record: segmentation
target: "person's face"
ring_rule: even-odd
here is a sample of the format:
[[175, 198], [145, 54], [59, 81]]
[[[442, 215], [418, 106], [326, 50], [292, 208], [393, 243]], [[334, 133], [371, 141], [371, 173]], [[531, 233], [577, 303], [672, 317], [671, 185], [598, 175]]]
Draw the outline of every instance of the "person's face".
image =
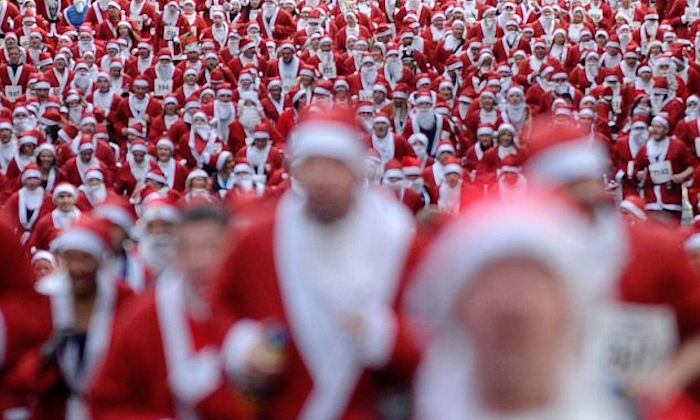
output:
[[378, 91], [374, 91], [373, 94], [373, 99], [375, 104], [381, 104], [385, 101], [386, 97], [386, 95], [384, 92]]
[[70, 277], [73, 295], [77, 297], [84, 297], [94, 295], [97, 289], [96, 281], [96, 277], [99, 264], [97, 260], [91, 255], [83, 251], [73, 250], [68, 250], [62, 253], [63, 263]]
[[640, 78], [645, 82], [646, 82], [650, 81], [652, 77], [652, 73], [650, 72], [646, 72], [646, 71], [640, 73]]
[[199, 58], [199, 53], [196, 51], [192, 51], [192, 50], [188, 52], [187, 53], [187, 59], [191, 62], [196, 62]]
[[188, 85], [192, 85], [195, 84], [197, 76], [194, 74], [193, 74], [190, 73], [185, 76], [185, 81]]
[[306, 210], [317, 220], [326, 223], [331, 223], [344, 217], [350, 208], [353, 201], [358, 179], [354, 172], [344, 163], [334, 159], [323, 157], [310, 157], [293, 170], [293, 174], [303, 188], [306, 193]]
[[213, 267], [219, 266], [225, 256], [227, 237], [221, 233], [226, 229], [219, 222], [204, 220], [202, 221], [186, 222], [178, 227], [176, 236], [175, 261], [184, 276], [191, 286], [201, 294], [206, 294], [212, 281]]
[[607, 38], [604, 36], [596, 36], [596, 43], [597, 43], [599, 47], [604, 47], [607, 41]]
[[292, 59], [293, 54], [291, 49], [289, 48], [283, 48], [281, 52], [281, 56], [283, 60], [285, 63], [289, 63]]
[[170, 222], [163, 220], [156, 219], [152, 221], [147, 224], [146, 229], [147, 234], [152, 235], [174, 235], [175, 226]]
[[554, 372], [540, 372], [542, 368], [555, 363], [571, 320], [569, 305], [560, 278], [537, 262], [522, 258], [496, 262], [483, 269], [458, 295], [458, 305], [455, 309], [458, 320], [468, 332], [476, 353], [479, 369], [488, 374], [488, 379], [492, 384], [507, 387], [524, 386], [530, 378], [541, 375], [550, 375]]
[[140, 99], [144, 98], [147, 90], [145, 87], [139, 86], [135, 86], [133, 87], [136, 97]]
[[178, 11], [178, 7], [175, 5], [172, 4], [167, 7], [169, 13], [174, 14]]
[[554, 42], [555, 44], [560, 46], [564, 44], [565, 40], [566, 40], [565, 35], [561, 34], [557, 34], [554, 38]]
[[482, 107], [488, 110], [490, 110], [494, 105], [494, 99], [490, 96], [484, 96], [480, 98], [480, 103]]
[[462, 39], [462, 38], [464, 34], [464, 28], [461, 26], [463, 25], [457, 25], [452, 27], [452, 34], [454, 38], [458, 39]]
[[8, 56], [10, 63], [14, 64], [19, 62], [20, 56], [20, 52], [18, 48], [13, 48], [9, 50], [8, 55]]
[[483, 148], [491, 147], [493, 143], [493, 139], [491, 135], [484, 134], [486, 135], [482, 135], [478, 136], [478, 140], [482, 147]]
[[110, 67], [110, 75], [111, 77], [116, 79], [120, 77], [121, 77], [121, 68], [115, 67]]
[[666, 136], [666, 132], [667, 130], [665, 126], [657, 122], [653, 122], [650, 126], [650, 134], [653, 139], [657, 140], [661, 140]]
[[268, 140], [268, 139], [255, 138], [253, 143], [255, 147], [262, 150], [263, 149], [267, 146]]
[[536, 48], [535, 46], [535, 54], [538, 59], [539, 59], [543, 58], [546, 52], [546, 50], [545, 48], [541, 46], [537, 46]]
[[96, 128], [95, 124], [90, 123], [86, 123], [86, 124], [81, 125], [80, 130], [81, 128], [81, 132], [85, 135], [91, 135], [95, 133], [96, 129]]
[[281, 93], [282, 91], [280, 87], [276, 86], [269, 89], [270, 96], [271, 95], [275, 100], [279, 100], [281, 97]]
[[91, 150], [80, 151], [80, 157], [82, 161], [86, 163], [90, 161], [91, 160], [93, 155], [93, 151]]
[[457, 187], [461, 179], [459, 173], [451, 172], [445, 175], [445, 182], [452, 188], [453, 188]]
[[75, 202], [75, 197], [71, 193], [63, 192], [58, 195], [57, 199], [56, 204], [59, 209], [64, 212], [69, 212], [74, 208]]
[[127, 37], [129, 34], [130, 33], [129, 28], [125, 27], [127, 26], [120, 25], [118, 29], [119, 35], [122, 37]]
[[508, 147], [512, 145], [514, 141], [513, 136], [509, 131], [504, 131], [499, 134], [499, 136], [498, 141], [500, 146]]
[[[183, 9], [185, 14], [191, 14], [194, 12], [194, 8], [192, 4], [188, 2], [189, 3], [184, 4], [184, 5]], [[214, 17], [218, 17], [218, 14], [217, 16]]]
[[190, 182], [190, 189], [205, 189], [207, 186], [207, 178], [203, 177], [195, 177], [197, 178], [193, 178]]
[[214, 24], [218, 26], [221, 26], [223, 23], [223, 18], [221, 14], [218, 13], [214, 15], [213, 20]]
[[26, 156], [28, 156], [33, 155], [36, 147], [34, 144], [29, 143], [25, 144], [24, 144], [19, 147], [20, 153]]
[[636, 66], [637, 62], [637, 60], [633, 57], [627, 57], [624, 59], [627, 65], [628, 66], [633, 68]]
[[40, 48], [41, 46], [41, 37], [33, 36], [31, 36], [30, 39], [30, 47], [36, 49]]
[[444, 28], [444, 23], [445, 23], [444, 19], [440, 17], [441, 18], [437, 18], [433, 21], [433, 25], [439, 30], [445, 29]]
[[109, 7], [108, 10], [108, 12], [110, 16], [112, 19], [116, 19], [119, 18], [119, 9], [115, 7]]
[[36, 280], [42, 278], [51, 273], [53, 270], [51, 263], [46, 260], [37, 260], [33, 265], [34, 272]]
[[4, 142], [2, 143], [7, 143], [12, 137], [12, 130], [6, 129], [0, 129], [0, 141]]
[[447, 151], [442, 151], [438, 156], [438, 161], [442, 164], [444, 164], [447, 160], [450, 157], [454, 156], [454, 153]]
[[175, 115], [177, 114], [178, 106], [177, 104], [169, 103], [168, 104], [164, 106], [164, 109], [165, 115]]
[[135, 162], [139, 163], [139, 164], [145, 161], [145, 157], [146, 155], [144, 152], [140, 151], [133, 151], [132, 154]]
[[168, 162], [171, 157], [171, 152], [169, 148], [165, 146], [160, 146], [156, 148], [156, 152], [158, 160], [162, 162]]
[[41, 179], [37, 177], [33, 177], [26, 179], [23, 184], [26, 188], [30, 190], [34, 190], [40, 186], [41, 184]]
[[382, 121], [383, 122], [375, 122], [373, 126], [375, 134], [379, 137], [383, 138], [388, 133], [389, 127], [386, 123]]
[[261, 2], [261, 0], [251, 0], [250, 3], [251, 8], [256, 9], [260, 6]]
[[54, 158], [51, 152], [45, 151], [41, 153], [40, 153], [38, 157], [38, 160], [41, 167], [45, 169], [49, 168], [53, 166], [54, 160]]
[[447, 100], [451, 99], [452, 95], [452, 89], [449, 87], [442, 87], [441, 89], [440, 87], [439, 93], [441, 97]]

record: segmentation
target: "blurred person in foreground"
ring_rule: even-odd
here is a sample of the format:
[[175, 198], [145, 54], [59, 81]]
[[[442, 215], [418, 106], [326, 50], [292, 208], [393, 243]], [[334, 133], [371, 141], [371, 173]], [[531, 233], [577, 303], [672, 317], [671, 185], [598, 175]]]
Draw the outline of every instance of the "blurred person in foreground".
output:
[[442, 230], [418, 267], [407, 302], [410, 310], [425, 321], [430, 344], [417, 374], [415, 401], [417, 419], [475, 419], [484, 420], [527, 419], [550, 420], [589, 419], [608, 420], [629, 418], [606, 388], [603, 378], [584, 356], [586, 311], [596, 302], [595, 286], [587, 281], [587, 267], [592, 263], [601, 264], [608, 273], [613, 264], [606, 260], [591, 261], [585, 257], [573, 258], [585, 245], [586, 237], [575, 227], [577, 215], [551, 197], [537, 200], [530, 198], [515, 203], [485, 202], [474, 205]]
[[3, 276], [0, 282], [0, 418], [12, 418], [16, 415], [27, 415], [25, 393], [8, 386], [8, 379], [24, 354], [35, 346], [39, 345], [49, 336], [51, 328], [49, 301], [33, 289], [34, 276], [31, 267], [18, 236], [13, 233], [10, 227], [0, 223], [0, 264], [3, 268]]
[[409, 212], [390, 196], [362, 187], [365, 150], [353, 117], [342, 111], [317, 110], [304, 116], [290, 138], [291, 172], [294, 187], [284, 194], [271, 217], [252, 226], [243, 234], [227, 258], [214, 295], [217, 308], [233, 323], [225, 343], [227, 371], [250, 392], [256, 395], [262, 415], [269, 419], [334, 419], [347, 418], [368, 419], [381, 418], [380, 407], [390, 394], [399, 395], [402, 387], [407, 389], [418, 356], [408, 334], [408, 325], [395, 309], [402, 295], [402, 275], [413, 249], [413, 224]]
[[102, 365], [105, 354], [110, 345], [113, 328], [119, 317], [118, 310], [132, 296], [132, 291], [118, 283], [106, 265], [108, 257], [108, 228], [104, 222], [84, 216], [81, 220], [65, 229], [52, 243], [52, 249], [59, 255], [62, 262], [61, 268], [37, 282], [36, 289], [48, 298], [51, 306], [50, 318], [52, 326], [50, 337], [42, 344], [24, 354], [8, 380], [11, 389], [28, 393], [31, 397], [26, 401], [34, 401], [32, 416], [37, 419], [77, 419], [90, 418], [86, 401], [89, 389]]
[[[567, 201], [582, 218], [578, 226], [591, 245], [581, 255], [595, 261], [608, 259], [617, 265], [614, 276], [603, 276], [599, 264], [592, 264], [587, 268], [588, 282], [595, 284], [599, 293], [612, 296], [615, 300], [594, 314], [604, 328], [600, 328], [600, 340], [597, 344], [601, 368], [605, 370], [614, 384], [624, 393], [636, 393], [635, 397], [652, 405], [664, 405], [669, 401], [661, 401], [649, 386], [639, 387], [638, 382], [643, 381], [672, 356], [683, 342], [697, 335], [700, 328], [700, 281], [684, 252], [682, 234], [655, 223], [627, 223], [614, 206], [612, 198], [605, 189], [604, 176], [609, 170], [609, 156], [606, 147], [598, 140], [580, 129], [573, 121], [553, 122], [541, 117], [533, 122], [533, 129], [527, 141], [529, 150], [524, 173], [532, 186], [549, 191]], [[676, 391], [680, 392], [687, 383], [682, 383]]]
[[246, 419], [250, 414], [220, 366], [219, 349], [223, 334], [211, 312], [209, 302], [211, 279], [225, 254], [227, 217], [220, 207], [200, 204], [185, 211], [174, 227], [174, 253], [165, 270], [159, 277], [153, 291], [146, 292], [124, 311], [122, 328], [116, 331], [113, 344], [105, 361], [105, 366], [92, 391], [92, 405], [94, 416], [101, 418], [225, 418]]

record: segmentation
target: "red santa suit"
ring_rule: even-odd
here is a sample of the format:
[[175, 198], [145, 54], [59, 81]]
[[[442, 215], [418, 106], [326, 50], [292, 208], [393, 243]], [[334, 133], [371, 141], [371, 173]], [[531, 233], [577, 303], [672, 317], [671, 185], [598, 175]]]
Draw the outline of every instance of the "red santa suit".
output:
[[53, 210], [49, 213], [43, 216], [38, 220], [34, 231], [29, 241], [30, 247], [34, 247], [39, 250], [48, 250], [51, 243], [60, 232], [60, 231], [79, 219], [82, 213], [76, 206], [71, 212], [64, 212], [57, 208]]
[[252, 145], [241, 148], [236, 155], [236, 159], [244, 159], [249, 162], [255, 174], [260, 175], [265, 175], [267, 180], [271, 177], [273, 173], [282, 168], [284, 160], [284, 155], [278, 148], [273, 146], [269, 139], [267, 146], [261, 150]]
[[392, 131], [389, 131], [384, 138], [380, 138], [374, 134], [369, 135], [366, 139], [369, 148], [374, 148], [379, 153], [382, 164], [385, 164], [392, 160], [402, 161], [406, 157], [416, 157], [414, 150], [405, 138], [396, 134]]
[[629, 135], [620, 137], [615, 143], [612, 155], [614, 164], [616, 171], [615, 176], [615, 180], [621, 185], [623, 198], [629, 195], [638, 195], [638, 181], [636, 175], [635, 162], [636, 158], [644, 144], [637, 140], [632, 140]]
[[218, 361], [218, 352], [223, 335], [214, 318], [194, 316], [186, 301], [185, 289], [182, 278], [176, 276], [156, 284], [154, 292], [150, 292], [131, 308], [125, 317], [127, 321], [115, 336], [101, 373], [97, 378], [91, 394], [92, 411], [95, 418], [190, 418], [223, 418], [234, 417], [238, 419], [252, 418], [239, 395], [227, 381]]
[[172, 158], [167, 162], [158, 161], [157, 164], [165, 175], [169, 187], [173, 190], [180, 192], [185, 189], [186, 179], [189, 172], [187, 168], [179, 162]]
[[122, 129], [144, 120], [144, 116], [151, 120], [162, 114], [162, 107], [160, 102], [156, 99], [147, 94], [143, 99], [139, 99], [133, 94], [122, 100], [119, 104], [116, 111], [116, 119], [114, 122], [114, 129], [120, 136]]
[[14, 69], [8, 64], [0, 65], [0, 84], [3, 88], [3, 93], [5, 97], [12, 101], [21, 96], [26, 90], [30, 75], [37, 71], [31, 64], [20, 64]]
[[[262, 415], [274, 419], [286, 419], [309, 415], [320, 418], [377, 418], [377, 398], [381, 398], [383, 388], [371, 378], [370, 372], [387, 373], [385, 384], [411, 374], [416, 352], [406, 335], [405, 324], [400, 315], [393, 315], [391, 307], [400, 296], [401, 284], [399, 278], [408, 258], [412, 236], [407, 228], [412, 225], [411, 216], [400, 204], [377, 192], [366, 191], [356, 196], [357, 200], [347, 219], [332, 227], [340, 229], [331, 239], [322, 227], [306, 215], [303, 199], [294, 193], [288, 192], [282, 198], [273, 216], [256, 225], [241, 237], [224, 266], [237, 268], [223, 271], [215, 294], [218, 308], [235, 322], [227, 340], [230, 350], [240, 346], [244, 337], [262, 333], [260, 321], [273, 319], [289, 330], [290, 339], [286, 348], [286, 368], [283, 374], [284, 392], [273, 393], [260, 404]], [[356, 309], [370, 304], [377, 309], [362, 311], [368, 318], [368, 329], [376, 331], [378, 340], [384, 331], [394, 338], [382, 347], [381, 340], [352, 346], [351, 337], [337, 319], [344, 307]], [[389, 330], [382, 330], [383, 319], [394, 319], [393, 327]], [[342, 293], [338, 293], [337, 280], [343, 283]], [[357, 273], [359, 267], [366, 267], [366, 274]], [[352, 302], [351, 296], [361, 299]], [[361, 232], [374, 232], [370, 236]]]
[[2, 208], [3, 220], [19, 234], [23, 243], [28, 241], [38, 220], [43, 216], [49, 213], [53, 207], [50, 196], [44, 192], [43, 188], [39, 187], [34, 191], [29, 191], [25, 186], [10, 195]]
[[695, 162], [691, 153], [684, 144], [674, 139], [667, 137], [659, 142], [651, 138], [640, 151], [635, 160], [635, 167], [637, 171], [647, 171], [646, 178], [644, 183], [645, 197], [647, 203], [646, 210], [665, 210], [680, 213], [682, 209], [682, 199], [681, 184], [676, 184], [670, 180], [671, 175], [677, 174], [689, 167], [694, 166]]
[[[80, 157], [75, 157], [71, 158], [63, 165], [62, 170], [66, 175], [66, 181], [77, 187], [83, 185], [85, 181], [85, 176], [88, 170], [94, 168], [99, 168], [107, 178], [111, 174], [110, 173], [106, 165], [97, 158], [94, 155], [89, 162], [83, 162]], [[108, 178], [110, 181], [106, 180], [105, 184], [111, 186], [111, 178]]]
[[280, 41], [290, 37], [296, 32], [296, 25], [291, 15], [285, 10], [277, 6], [272, 16], [268, 19], [264, 18], [264, 13], [259, 13], [256, 19], [259, 25], [261, 38], [272, 38], [278, 41]]
[[[86, 338], [84, 344], [80, 344], [78, 339], [68, 339], [63, 347], [57, 350], [55, 361], [47, 366], [40, 346], [24, 355], [13, 374], [12, 382], [25, 389], [29, 390], [38, 397], [33, 413], [34, 418], [72, 419], [85, 414], [88, 409], [80, 394], [85, 395], [93, 383], [109, 347], [117, 311], [132, 295], [132, 291], [116, 283], [110, 274], [100, 273], [97, 278], [97, 291], [90, 322], [85, 334]], [[73, 298], [71, 291], [69, 274], [64, 270], [60, 270], [42, 279], [37, 286], [40, 293], [47, 295], [51, 303], [51, 316], [54, 335], [60, 330], [76, 328]]]

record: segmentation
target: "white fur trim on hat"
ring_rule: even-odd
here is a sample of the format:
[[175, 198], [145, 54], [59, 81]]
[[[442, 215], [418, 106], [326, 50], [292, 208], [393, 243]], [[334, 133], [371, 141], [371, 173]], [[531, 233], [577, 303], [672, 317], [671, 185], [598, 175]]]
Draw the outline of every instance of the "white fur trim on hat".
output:
[[94, 232], [88, 229], [80, 227], [72, 227], [63, 231], [51, 244], [51, 250], [55, 252], [61, 252], [69, 250], [76, 250], [85, 252], [91, 255], [98, 260], [102, 258], [106, 252], [106, 246], [103, 240]]
[[292, 133], [290, 139], [290, 148], [293, 166], [297, 166], [309, 158], [317, 156], [335, 159], [345, 163], [358, 175], [362, 173], [364, 166], [364, 149], [360, 141], [361, 133], [349, 126], [331, 121], [314, 121], [302, 122]]
[[529, 160], [526, 168], [529, 176], [545, 185], [553, 183], [564, 183], [583, 178], [597, 178], [603, 174], [609, 165], [609, 155], [605, 147], [597, 142], [591, 142], [589, 136], [578, 140], [565, 142], [551, 147]]

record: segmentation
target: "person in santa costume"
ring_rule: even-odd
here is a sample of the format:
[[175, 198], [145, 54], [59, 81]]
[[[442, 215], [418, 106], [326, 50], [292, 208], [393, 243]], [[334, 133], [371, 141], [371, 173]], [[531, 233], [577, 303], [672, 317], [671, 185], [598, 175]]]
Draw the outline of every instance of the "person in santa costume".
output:
[[149, 138], [157, 138], [164, 133], [168, 133], [168, 136], [172, 138], [180, 138], [188, 129], [187, 124], [180, 115], [178, 100], [175, 95], [167, 95], [163, 101], [163, 114], [160, 115], [151, 122], [149, 130]]
[[209, 174], [202, 169], [197, 168], [191, 171], [188, 175], [185, 184], [185, 190], [178, 201], [178, 206], [185, 208], [192, 206], [201, 204], [218, 202], [219, 196], [211, 192], [212, 185], [212, 181]]
[[[609, 166], [607, 147], [574, 125], [557, 123], [543, 117], [537, 120], [528, 139], [529, 149], [524, 168], [529, 185], [555, 192], [572, 204], [572, 209], [584, 216], [587, 222], [579, 225], [587, 236], [588, 246], [581, 256], [586, 259], [592, 253], [594, 260], [617, 262], [617, 267], [613, 279], [601, 275], [600, 265], [588, 265], [588, 283], [600, 288], [601, 294], [614, 297], [615, 304], [600, 311], [601, 321], [610, 326], [609, 332], [600, 337], [597, 356], [606, 376], [626, 390], [644, 376], [649, 374], [676, 351], [676, 344], [694, 336], [698, 331], [697, 317], [699, 289], [696, 274], [682, 251], [684, 238], [675, 232], [657, 224], [628, 224], [616, 211], [601, 179]], [[651, 343], [649, 334], [654, 335], [654, 352], [643, 351], [633, 364], [621, 363], [615, 356], [632, 349], [644, 342]], [[670, 289], [684, 291], [673, 297], [650, 291]], [[632, 316], [635, 320], [635, 328], [629, 328], [627, 321]]]
[[0, 227], [0, 242], [3, 248], [0, 254], [0, 263], [4, 268], [3, 281], [0, 285], [0, 324], [2, 328], [0, 335], [0, 391], [0, 413], [6, 417], [14, 415], [29, 416], [26, 399], [27, 393], [23, 390], [10, 387], [8, 381], [17, 363], [25, 354], [48, 338], [51, 330], [50, 309], [49, 302], [34, 290], [34, 277], [26, 251], [21, 245], [18, 238], [9, 226], [3, 223]]
[[6, 173], [10, 163], [18, 151], [17, 139], [14, 134], [12, 122], [6, 119], [2, 119], [0, 122], [0, 171], [4, 176]]
[[79, 209], [84, 212], [88, 212], [96, 206], [102, 203], [108, 199], [116, 196], [116, 193], [112, 189], [105, 181], [105, 173], [102, 169], [95, 167], [87, 170], [85, 174], [85, 182], [79, 188], [79, 196], [76, 204]]
[[227, 227], [227, 217], [220, 209], [212, 207], [197, 206], [184, 213], [177, 227], [177, 239], [172, 260], [175, 264], [161, 275], [155, 287], [155, 292], [144, 296], [130, 308], [124, 328], [117, 333], [105, 361], [105, 365], [92, 390], [92, 412], [99, 417], [137, 417], [146, 416], [169, 417], [192, 416], [204, 418], [253, 418], [251, 413], [230, 380], [221, 369], [219, 361], [221, 343], [224, 338], [212, 313], [205, 292], [212, 279], [211, 266], [217, 266], [224, 256], [226, 235], [221, 234]]
[[645, 197], [647, 204], [646, 210], [657, 214], [661, 217], [665, 216], [680, 222], [682, 207], [681, 184], [690, 178], [694, 173], [695, 161], [694, 157], [685, 145], [679, 141], [668, 136], [669, 128], [669, 122], [665, 117], [658, 115], [652, 119], [650, 126], [650, 139], [641, 149], [635, 159], [635, 169], [637, 173], [637, 179], [644, 182]]
[[172, 141], [167, 137], [161, 137], [156, 144], [156, 156], [155, 163], [161, 170], [165, 176], [167, 184], [170, 188], [176, 191], [183, 191], [185, 186], [185, 181], [189, 170], [181, 163], [176, 160], [175, 155], [175, 147]]
[[[299, 182], [303, 195], [291, 190], [284, 194], [272, 217], [260, 222], [244, 234], [227, 258], [224, 267], [237, 266], [237, 271], [223, 270], [217, 284], [215, 306], [234, 323], [224, 343], [227, 371], [245, 383], [261, 383], [266, 387], [259, 407], [262, 414], [271, 418], [301, 417], [330, 419], [346, 416], [375, 416], [382, 393], [369, 373], [378, 370], [387, 374], [386, 381], [401, 381], [400, 377], [410, 373], [415, 354], [412, 344], [406, 341], [404, 321], [393, 309], [401, 293], [401, 275], [410, 254], [412, 235], [405, 227], [411, 226], [411, 216], [401, 205], [370, 189], [360, 193], [359, 185], [363, 168], [364, 150], [359, 132], [343, 121], [352, 121], [352, 116], [337, 117], [326, 112], [301, 122], [294, 132], [291, 145], [293, 178]], [[275, 331], [285, 332], [287, 339], [274, 345], [270, 338]], [[276, 390], [272, 374], [278, 374], [285, 388]], [[358, 270], [367, 270], [373, 280], [367, 284], [367, 275], [358, 275]], [[285, 353], [285, 364], [271, 355]], [[369, 250], [377, 246], [385, 250], [381, 254]], [[257, 259], [264, 259], [273, 264], [259, 264]], [[247, 280], [256, 278], [254, 288]], [[252, 298], [250, 293], [267, 299]], [[365, 228], [374, 233], [364, 235]], [[341, 292], [338, 281], [344, 285]]]
[[123, 137], [126, 136], [128, 127], [138, 122], [145, 122], [147, 126], [148, 123], [162, 113], [162, 106], [160, 102], [149, 94], [150, 84], [146, 78], [141, 77], [136, 79], [133, 84], [133, 91], [128, 97], [123, 99], [118, 105], [115, 112], [115, 117], [112, 119], [115, 132]]
[[68, 183], [61, 183], [56, 186], [53, 192], [52, 196], [55, 209], [40, 218], [37, 222], [36, 227], [28, 243], [30, 249], [45, 250], [50, 250], [50, 244], [58, 235], [61, 231], [80, 219], [82, 212], [77, 208], [76, 203], [78, 196], [78, 191], [74, 186]]
[[672, 134], [675, 129], [676, 125], [684, 116], [684, 108], [682, 99], [677, 96], [675, 90], [672, 89], [667, 78], [663, 76], [656, 76], [653, 80], [653, 85], [651, 99], [652, 112], [656, 115], [663, 114], [669, 124], [669, 129]]
[[226, 84], [222, 84], [216, 91], [216, 99], [203, 107], [202, 111], [209, 115], [213, 115], [212, 121], [216, 128], [218, 135], [224, 143], [228, 143], [232, 133], [231, 126], [236, 119], [236, 108], [233, 99], [233, 91], [230, 85]]
[[388, 190], [414, 215], [426, 207], [429, 203], [424, 201], [424, 197], [413, 189], [409, 188], [405, 173], [403, 172], [402, 163], [397, 160], [392, 160], [385, 165], [384, 172], [381, 179], [381, 185]]
[[122, 195], [130, 195], [142, 186], [147, 172], [156, 165], [148, 154], [148, 148], [144, 140], [140, 139], [136, 139], [129, 145], [129, 149], [124, 162], [116, 180], [114, 191]]
[[251, 165], [256, 175], [261, 176], [265, 176], [266, 181], [271, 175], [282, 167], [284, 159], [284, 155], [277, 147], [273, 146], [268, 125], [269, 124], [261, 123], [256, 126], [252, 136], [252, 143], [240, 149], [236, 155], [236, 158], [245, 158]]
[[691, 150], [695, 152], [696, 157], [700, 157], [700, 143], [696, 143], [695, 139], [700, 137], [700, 108], [700, 98], [696, 95], [690, 95], [686, 101], [685, 112], [685, 117], [677, 123], [674, 133], [674, 136], [685, 144]]
[[36, 71], [32, 64], [22, 63], [19, 47], [15, 46], [7, 49], [7, 63], [0, 65], [0, 83], [3, 89], [3, 94], [7, 97], [10, 102], [14, 102], [18, 98], [26, 91], [30, 74]]
[[[426, 344], [426, 352], [418, 371], [415, 388], [415, 415], [419, 418], [464, 419], [547, 418], [568, 419], [591, 418], [618, 420], [633, 418], [613, 393], [585, 352], [591, 342], [585, 332], [590, 323], [585, 314], [602, 300], [588, 280], [588, 264], [598, 264], [611, 278], [614, 265], [609, 258], [600, 260], [569, 258], [588, 245], [586, 236], [574, 228], [580, 216], [550, 198], [541, 199], [529, 198], [508, 205], [496, 200], [475, 205], [444, 229], [418, 266], [407, 304], [410, 311], [423, 319], [427, 326], [421, 338]], [[459, 250], [471, 249], [467, 256]], [[513, 340], [514, 334], [522, 338]]]
[[415, 99], [416, 110], [414, 114], [410, 119], [410, 124], [407, 122], [404, 134], [405, 137], [409, 137], [415, 133], [423, 133], [428, 139], [428, 149], [430, 156], [435, 156], [439, 142], [443, 139], [452, 139], [452, 134], [449, 130], [449, 124], [444, 116], [437, 114], [434, 108], [433, 99], [429, 93], [420, 93]]
[[635, 161], [640, 151], [646, 144], [649, 138], [647, 118], [643, 116], [636, 116], [627, 135], [619, 137], [614, 146], [612, 153], [612, 158], [616, 171], [614, 176], [615, 182], [621, 188], [623, 198], [632, 195], [638, 195], [640, 192], [640, 184], [635, 167]]
[[463, 173], [463, 169], [458, 158], [448, 157], [442, 166], [442, 181], [437, 186], [437, 208], [441, 213], [456, 215], [460, 210], [464, 201], [467, 197], [467, 193], [468, 183], [464, 181]]
[[[66, 180], [75, 186], [78, 187], [86, 181], [85, 176], [87, 171], [92, 168], [100, 168], [105, 174], [109, 174], [108, 168], [99, 160], [95, 154], [95, 145], [90, 137], [84, 136], [80, 141], [80, 145], [78, 148], [78, 155], [69, 159], [61, 168], [66, 176]], [[106, 182], [111, 185], [111, 179]]]
[[416, 157], [415, 152], [409, 143], [401, 136], [395, 134], [391, 128], [391, 121], [388, 114], [381, 112], [374, 117], [372, 127], [372, 132], [368, 139], [368, 145], [378, 151], [383, 166], [391, 160], [396, 160], [400, 162], [405, 156]]
[[190, 168], [208, 166], [212, 156], [220, 152], [224, 146], [215, 129], [210, 126], [207, 116], [204, 112], [199, 111], [193, 115], [192, 125], [188, 133], [181, 137], [179, 144], [179, 157], [185, 160], [187, 164]]
[[35, 130], [26, 131], [20, 132], [17, 141], [18, 148], [16, 152], [9, 162], [7, 168], [6, 175], [9, 180], [18, 180], [24, 169], [30, 164], [36, 162], [35, 157], [36, 148], [39, 138], [38, 132]]
[[174, 92], [174, 86], [182, 85], [183, 79], [182, 73], [176, 67], [172, 60], [172, 54], [169, 49], [163, 48], [158, 53], [157, 58], [157, 62], [152, 65], [143, 75], [149, 80], [149, 84], [153, 87], [153, 93], [155, 97], [162, 98]]
[[12, 386], [29, 391], [37, 401], [32, 414], [38, 418], [85, 418], [89, 413], [85, 397], [101, 366], [110, 344], [113, 326], [118, 318], [118, 311], [133, 293], [128, 289], [118, 285], [110, 274], [104, 270], [108, 251], [108, 230], [106, 223], [85, 217], [62, 232], [52, 244], [52, 249], [59, 253], [64, 263], [63, 268], [42, 279], [36, 286], [38, 291], [49, 298], [51, 305], [52, 334], [45, 343], [26, 353], [19, 362], [10, 381]]
[[51, 197], [46, 193], [41, 185], [41, 177], [39, 168], [34, 162], [26, 166], [22, 172], [21, 179], [21, 188], [11, 194], [3, 204], [2, 209], [3, 220], [20, 236], [22, 244], [26, 243], [29, 239], [34, 230], [35, 225], [40, 218], [51, 211], [53, 207], [51, 201]]
[[165, 270], [172, 261], [175, 236], [175, 226], [180, 221], [181, 215], [179, 210], [175, 205], [175, 201], [167, 197], [157, 188], [146, 186], [142, 191], [142, 199], [137, 210], [140, 216], [133, 231], [138, 238], [138, 246], [136, 253], [139, 258], [152, 269], [153, 274], [157, 277]]

